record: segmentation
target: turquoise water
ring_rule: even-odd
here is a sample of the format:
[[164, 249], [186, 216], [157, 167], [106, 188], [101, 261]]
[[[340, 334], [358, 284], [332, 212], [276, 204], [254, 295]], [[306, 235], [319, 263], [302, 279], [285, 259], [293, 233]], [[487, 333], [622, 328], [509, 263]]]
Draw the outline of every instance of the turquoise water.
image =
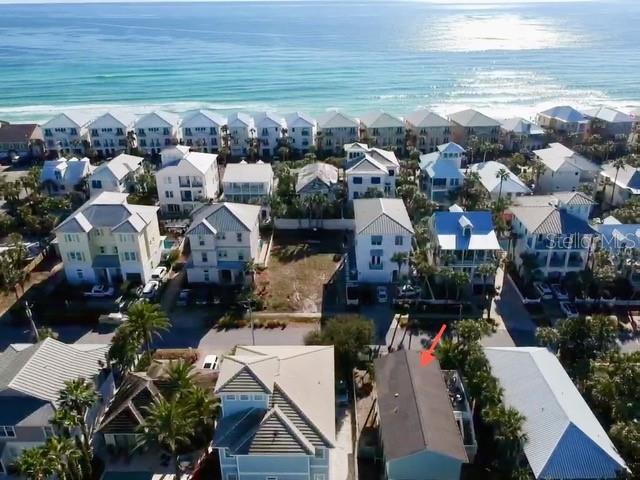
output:
[[0, 118], [42, 120], [66, 108], [99, 111], [114, 108], [142, 113], [157, 106], [177, 112], [203, 107], [224, 110], [303, 110], [314, 115], [336, 106], [355, 114], [377, 107], [401, 114], [419, 107], [431, 107], [444, 112], [473, 106], [502, 117], [514, 113], [527, 115], [545, 106], [564, 102], [582, 106], [606, 103], [623, 108], [640, 105], [640, 56], [638, 28], [640, 24], [640, 1], [613, 2], [477, 5], [412, 2], [314, 1], [264, 2], [53, 5], [0, 5]]

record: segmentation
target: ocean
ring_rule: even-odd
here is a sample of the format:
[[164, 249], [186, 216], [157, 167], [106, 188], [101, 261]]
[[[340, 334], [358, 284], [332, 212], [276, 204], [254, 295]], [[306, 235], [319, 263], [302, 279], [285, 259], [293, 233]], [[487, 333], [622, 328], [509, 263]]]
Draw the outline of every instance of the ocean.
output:
[[259, 2], [0, 5], [0, 119], [42, 121], [61, 111], [78, 110], [100, 113], [110, 109], [143, 113], [158, 107], [179, 113], [203, 107], [224, 112], [272, 110], [284, 113], [297, 110], [314, 115], [335, 107], [355, 115], [371, 109], [383, 109], [400, 115], [424, 106], [443, 113], [472, 106], [500, 118], [518, 114], [528, 117], [542, 108], [563, 103], [583, 107], [605, 104], [624, 109], [640, 105], [640, 1], [601, 1], [570, 3], [514, 3], [478, 4], [389, 1], [310, 1]]

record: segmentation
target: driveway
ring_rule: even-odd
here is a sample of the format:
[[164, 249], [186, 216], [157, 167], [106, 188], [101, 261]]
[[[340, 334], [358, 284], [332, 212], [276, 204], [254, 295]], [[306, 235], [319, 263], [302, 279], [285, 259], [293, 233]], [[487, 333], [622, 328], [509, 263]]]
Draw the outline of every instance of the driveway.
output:
[[331, 454], [331, 471], [330, 478], [337, 480], [347, 480], [352, 479], [354, 475], [350, 466], [353, 462], [352, 416], [350, 408], [340, 408], [336, 407], [336, 438], [335, 447]]

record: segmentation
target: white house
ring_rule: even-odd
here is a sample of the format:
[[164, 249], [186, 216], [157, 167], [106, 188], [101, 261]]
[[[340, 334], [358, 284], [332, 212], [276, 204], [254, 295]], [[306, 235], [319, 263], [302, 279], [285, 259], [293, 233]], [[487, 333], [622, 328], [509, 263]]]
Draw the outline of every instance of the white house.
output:
[[318, 150], [324, 151], [330, 153], [340, 153], [344, 144], [357, 142], [359, 138], [359, 125], [356, 120], [342, 113], [335, 111], [331, 111], [318, 116], [317, 121], [317, 142]]
[[149, 154], [159, 154], [161, 150], [172, 145], [176, 145], [179, 141], [179, 129], [180, 119], [178, 115], [169, 112], [161, 111], [155, 111], [144, 115], [137, 119], [135, 123], [135, 130], [137, 138], [138, 148]]
[[290, 148], [295, 152], [301, 155], [308, 153], [314, 144], [317, 132], [317, 126], [316, 122], [312, 117], [300, 112], [295, 112], [285, 116], [285, 121], [287, 129], [287, 133], [290, 140]]
[[89, 187], [91, 196], [97, 195], [103, 192], [121, 192], [129, 193], [136, 188], [136, 182], [137, 176], [143, 173], [142, 157], [135, 156], [122, 153], [108, 162], [103, 163], [94, 169], [88, 178]]
[[395, 253], [409, 254], [411, 252], [414, 230], [403, 201], [401, 199], [373, 198], [354, 200], [355, 226], [355, 251], [357, 274], [357, 281], [363, 283], [388, 283], [397, 281], [408, 273], [408, 261], [399, 266], [392, 258]]
[[159, 202], [161, 211], [168, 213], [188, 213], [209, 200], [215, 200], [218, 196], [220, 187], [216, 154], [189, 151], [186, 147], [178, 146], [161, 152], [162, 167], [155, 174]]
[[132, 114], [122, 112], [118, 113], [108, 112], [91, 121], [88, 126], [90, 140], [92, 149], [101, 157], [112, 157], [127, 150], [128, 144], [131, 140], [133, 148], [138, 144], [135, 141], [135, 135], [130, 138], [129, 132], [134, 132], [134, 128], [136, 117]]
[[630, 115], [608, 107], [602, 107], [587, 110], [583, 113], [590, 120], [588, 130], [590, 134], [597, 134], [605, 139], [626, 141], [629, 137], [633, 130], [634, 122], [634, 118]]
[[247, 262], [257, 260], [260, 247], [259, 224], [260, 214], [260, 206], [225, 202], [216, 203], [202, 207], [194, 213], [194, 218], [186, 233], [191, 249], [191, 256], [186, 264], [188, 283], [243, 284], [245, 279], [245, 268]]
[[559, 279], [569, 272], [578, 272], [584, 270], [593, 247], [593, 240], [596, 233], [585, 218], [577, 215], [584, 215], [584, 209], [590, 210], [591, 205], [574, 205], [582, 208], [570, 212], [573, 202], [582, 203], [581, 197], [544, 205], [530, 206], [534, 204], [530, 197], [521, 197], [517, 200], [526, 206], [513, 206], [508, 209], [513, 216], [512, 223], [512, 231], [517, 236], [514, 247], [516, 265], [520, 268], [523, 264], [523, 255], [530, 255], [535, 261], [535, 268], [545, 276]]
[[464, 180], [464, 176], [460, 169], [465, 159], [464, 155], [465, 151], [460, 145], [451, 142], [446, 144], [438, 145], [437, 151], [426, 154], [420, 155], [421, 185], [422, 189], [430, 200], [445, 205], [449, 204], [451, 199], [451, 195], [456, 193], [461, 187]]
[[42, 125], [43, 132], [47, 150], [52, 151], [57, 151], [59, 155], [68, 155], [70, 154], [83, 155], [85, 152], [86, 143], [89, 139], [88, 132], [89, 116], [78, 112], [60, 113]]
[[556, 355], [545, 348], [531, 347], [485, 347], [485, 355], [490, 364], [492, 373], [502, 387], [505, 407], [516, 409], [524, 420], [522, 430], [528, 439], [523, 444], [523, 450], [535, 478], [540, 480], [554, 479], [573, 480], [596, 479], [616, 479], [629, 470], [611, 440], [563, 367]]
[[449, 115], [448, 119], [452, 122], [452, 137], [453, 141], [462, 145], [468, 145], [469, 138], [473, 136], [484, 142], [498, 143], [500, 131], [500, 123], [496, 120], [478, 111], [471, 109], [467, 109]]
[[9, 345], [4, 352], [0, 353], [0, 369], [2, 376], [0, 383], [0, 409], [2, 420], [0, 431], [0, 476], [11, 479], [13, 475], [5, 476], [24, 449], [42, 447], [47, 440], [56, 434], [51, 423], [59, 406], [60, 391], [65, 387], [65, 382], [84, 378], [98, 392], [98, 400], [88, 410], [85, 420], [91, 432], [114, 394], [115, 387], [112, 373], [104, 367], [109, 346], [104, 344], [65, 344], [49, 337], [35, 344], [25, 343]]
[[604, 201], [615, 206], [621, 205], [640, 194], [640, 169], [626, 165], [618, 170], [611, 165], [606, 165], [600, 175], [601, 184], [604, 183]]
[[512, 152], [519, 152], [522, 150], [530, 151], [544, 148], [546, 145], [545, 133], [543, 129], [534, 123], [520, 117], [515, 117], [506, 119], [501, 122], [501, 143], [506, 150]]
[[[224, 200], [232, 202], [257, 204], [266, 207], [273, 190], [274, 184], [274, 173], [271, 164], [265, 163], [261, 161], [254, 163], [248, 163], [244, 160], [239, 163], [226, 165], [222, 180], [222, 186], [224, 194]], [[264, 218], [267, 214], [267, 210], [263, 209], [262, 214]]]
[[422, 152], [426, 153], [435, 151], [439, 145], [446, 144], [450, 141], [452, 122], [429, 110], [417, 110], [406, 115], [404, 119], [405, 123], [405, 127], [411, 144]]
[[539, 177], [536, 187], [536, 191], [540, 193], [545, 193], [563, 191], [576, 191], [580, 183], [585, 182], [593, 182], [596, 178], [601, 169], [598, 166], [581, 155], [559, 143], [551, 143], [548, 148], [533, 151], [535, 158], [542, 163], [544, 167]]
[[[215, 393], [221, 400], [221, 412], [212, 445], [219, 453], [221, 477], [226, 480], [287, 479], [294, 480], [342, 480], [332, 475], [334, 470], [340, 471], [335, 464], [344, 465], [333, 459], [336, 437], [334, 346], [238, 346], [234, 355], [226, 355], [222, 361]], [[347, 462], [346, 457], [339, 462]]]
[[381, 147], [396, 147], [401, 151], [405, 151], [405, 124], [401, 119], [383, 111], [374, 111], [363, 114], [360, 118], [360, 139], [368, 138], [374, 146]]
[[[473, 164], [469, 166], [469, 171], [477, 173], [483, 186], [487, 191], [492, 200], [500, 198], [511, 198], [523, 195], [528, 195], [532, 193], [522, 180], [508, 169], [504, 164], [494, 161], [488, 161], [481, 163]], [[505, 172], [507, 176], [504, 180], [500, 178], [500, 172]]]
[[482, 285], [485, 280], [487, 285], [493, 285], [494, 278], [483, 278], [478, 271], [478, 267], [484, 264], [491, 264], [497, 262], [497, 253], [501, 250], [494, 227], [491, 211], [438, 211], [433, 214], [429, 221], [428, 235], [430, 242], [430, 251], [433, 263], [437, 266], [445, 266], [462, 271], [468, 274], [472, 285]]
[[337, 168], [329, 164], [321, 162], [315, 162], [298, 169], [295, 189], [297, 194], [302, 197], [317, 194], [321, 194], [328, 197], [332, 197], [338, 184], [339, 176], [339, 172]]
[[194, 150], [206, 153], [216, 153], [222, 144], [222, 128], [227, 122], [226, 118], [216, 113], [206, 110], [197, 110], [186, 115], [182, 120], [180, 124], [180, 137], [183, 143]]
[[399, 162], [394, 152], [380, 149], [375, 147], [370, 148], [363, 144], [353, 143], [344, 145], [344, 149], [347, 157], [345, 175], [348, 192], [348, 199], [351, 200], [371, 195], [376, 191], [379, 196], [394, 197], [396, 181], [399, 171]]
[[75, 187], [78, 186], [83, 179], [90, 175], [93, 169], [88, 158], [78, 159], [74, 157], [70, 159], [61, 158], [54, 160], [49, 160], [44, 162], [41, 172], [40, 181], [44, 190], [51, 195], [64, 195], [70, 192], [74, 191]]
[[71, 284], [91, 283], [110, 284], [126, 280], [144, 283], [151, 279], [152, 270], [160, 264], [162, 238], [160, 236], [157, 215], [158, 207], [128, 204], [126, 193], [103, 192], [89, 200], [54, 229], [67, 280]]
[[589, 123], [589, 119], [582, 113], [570, 106], [557, 106], [538, 113], [534, 122], [542, 127], [556, 132], [561, 134], [583, 136], [587, 133]]
[[256, 133], [255, 124], [253, 119], [250, 115], [240, 112], [229, 115], [227, 122], [228, 132], [230, 136], [230, 148], [232, 156], [247, 156], [249, 149], [249, 142], [256, 138]]
[[283, 136], [283, 131], [286, 127], [284, 118], [271, 112], [262, 112], [255, 115], [254, 119], [256, 134], [259, 144], [260, 155], [264, 158], [270, 158], [277, 154], [278, 149], [280, 146], [280, 142]]

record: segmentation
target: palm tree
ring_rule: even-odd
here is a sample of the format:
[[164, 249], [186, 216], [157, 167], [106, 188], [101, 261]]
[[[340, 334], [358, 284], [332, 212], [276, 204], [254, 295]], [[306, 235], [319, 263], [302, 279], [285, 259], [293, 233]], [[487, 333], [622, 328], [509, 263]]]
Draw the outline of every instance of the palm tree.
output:
[[52, 457], [47, 451], [46, 447], [44, 445], [23, 450], [15, 462], [14, 466], [20, 474], [28, 480], [44, 480], [55, 474], [56, 464], [57, 460]]
[[167, 386], [174, 396], [178, 395], [191, 389], [195, 386], [194, 381], [195, 373], [193, 364], [188, 363], [183, 360], [171, 361], [167, 373]]
[[390, 260], [398, 265], [398, 280], [400, 280], [401, 274], [402, 265], [406, 263], [408, 260], [408, 254], [405, 252], [397, 252], [393, 253]]
[[618, 175], [620, 169], [624, 169], [626, 164], [625, 159], [622, 157], [613, 161], [611, 166], [616, 169], [616, 171], [612, 186], [612, 190], [610, 200], [610, 205], [612, 206], [613, 205], [614, 197]]
[[442, 279], [444, 283], [445, 289], [445, 296], [448, 301], [449, 298], [449, 285], [452, 280], [454, 276], [454, 270], [450, 267], [444, 267], [439, 270], [438, 274]]
[[465, 285], [469, 284], [470, 279], [469, 274], [461, 270], [455, 270], [452, 279], [456, 287], [456, 300], [460, 300], [460, 296], [461, 290]]
[[210, 395], [207, 390], [199, 386], [193, 386], [181, 399], [188, 403], [189, 409], [194, 417], [198, 419], [195, 435], [201, 441], [207, 441], [215, 420], [219, 414], [220, 410], [220, 404], [218, 400]]
[[437, 273], [437, 267], [431, 263], [428, 254], [427, 250], [423, 249], [419, 249], [416, 253], [413, 258], [413, 262], [418, 273], [423, 277], [429, 291], [431, 298], [435, 300], [435, 296], [430, 282], [430, 278]]
[[92, 434], [91, 427], [87, 424], [86, 419], [88, 411], [95, 405], [98, 400], [98, 395], [92, 383], [83, 378], [78, 379], [65, 382], [64, 387], [60, 392], [58, 401], [59, 409], [66, 410], [76, 416], [82, 435], [82, 442], [85, 458], [86, 466], [90, 471], [92, 458], [90, 442]]
[[139, 357], [139, 353], [142, 343], [140, 339], [131, 334], [126, 324], [119, 327], [116, 331], [110, 345], [107, 355], [107, 360], [111, 368], [117, 369], [122, 373], [130, 371], [135, 367]]
[[503, 168], [501, 168], [497, 171], [496, 176], [496, 178], [500, 180], [499, 191], [498, 200], [502, 199], [501, 198], [502, 190], [503, 186], [503, 182], [509, 179], [510, 175], [510, 173], [507, 169]]
[[50, 421], [56, 432], [56, 434], [61, 435], [65, 438], [71, 438], [71, 432], [80, 425], [76, 415], [68, 410], [64, 409], [57, 409]]
[[169, 330], [171, 324], [168, 318], [159, 305], [145, 302], [132, 304], [128, 311], [128, 320], [126, 324], [126, 328], [131, 335], [135, 336], [144, 345], [148, 358], [150, 364], [151, 361], [151, 344], [154, 337], [160, 337], [160, 332]]
[[61, 480], [67, 480], [74, 479], [81, 480], [83, 477], [81, 468], [79, 462], [82, 456], [82, 452], [78, 448], [75, 442], [69, 438], [66, 438], [54, 436], [54, 437], [47, 439], [45, 446], [47, 452], [56, 462], [56, 475]]
[[191, 414], [186, 403], [175, 398], [171, 400], [159, 399], [147, 408], [148, 413], [143, 424], [139, 426], [140, 444], [158, 446], [166, 450], [170, 453], [174, 464], [176, 480], [180, 480], [181, 472], [178, 460], [178, 454], [189, 445], [197, 423], [200, 419]]
[[468, 139], [467, 143], [468, 149], [471, 153], [470, 163], [473, 163], [475, 154], [480, 148], [482, 143], [480, 139], [476, 136], [475, 135], [471, 135]]

